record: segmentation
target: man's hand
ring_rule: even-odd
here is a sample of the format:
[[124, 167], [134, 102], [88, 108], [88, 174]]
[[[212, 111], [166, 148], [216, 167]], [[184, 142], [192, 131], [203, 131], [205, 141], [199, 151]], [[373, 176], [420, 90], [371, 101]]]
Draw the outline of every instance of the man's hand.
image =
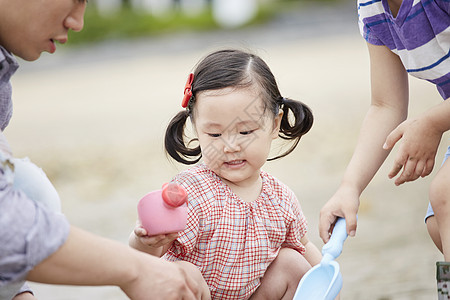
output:
[[208, 294], [199, 282], [188, 276], [189, 272], [184, 269], [184, 265], [165, 261], [161, 259], [139, 252], [139, 255], [142, 254], [140, 266], [141, 266], [140, 274], [136, 279], [129, 283], [120, 287], [127, 294], [129, 298], [134, 300], [155, 299], [182, 300], [209, 299]]

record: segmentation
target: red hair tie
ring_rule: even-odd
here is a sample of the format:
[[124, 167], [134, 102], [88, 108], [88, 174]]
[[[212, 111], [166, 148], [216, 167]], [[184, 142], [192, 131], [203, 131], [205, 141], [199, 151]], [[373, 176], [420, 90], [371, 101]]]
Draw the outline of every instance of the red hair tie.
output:
[[192, 92], [191, 88], [194, 78], [194, 74], [192, 73], [190, 73], [184, 89], [184, 96], [181, 105], [184, 109], [185, 108], [188, 106], [189, 101], [192, 96]]

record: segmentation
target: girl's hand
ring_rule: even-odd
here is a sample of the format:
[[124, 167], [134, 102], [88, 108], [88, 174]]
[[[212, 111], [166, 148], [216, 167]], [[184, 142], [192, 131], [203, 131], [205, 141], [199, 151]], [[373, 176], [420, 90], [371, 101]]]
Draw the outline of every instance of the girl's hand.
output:
[[435, 157], [443, 132], [435, 128], [424, 118], [417, 118], [419, 119], [407, 120], [402, 123], [389, 134], [383, 147], [385, 149], [391, 149], [402, 138], [402, 143], [394, 161], [394, 166], [388, 174], [389, 178], [393, 178], [403, 169], [400, 175], [395, 181], [396, 186], [406, 182], [413, 181], [420, 177], [424, 177], [430, 174], [434, 168]]
[[147, 235], [147, 231], [142, 227], [142, 225], [139, 220], [136, 222], [136, 226], [134, 230], [134, 234], [141, 244], [154, 248], [158, 248], [164, 246], [173, 242], [179, 236], [177, 232], [165, 234], [151, 236]]

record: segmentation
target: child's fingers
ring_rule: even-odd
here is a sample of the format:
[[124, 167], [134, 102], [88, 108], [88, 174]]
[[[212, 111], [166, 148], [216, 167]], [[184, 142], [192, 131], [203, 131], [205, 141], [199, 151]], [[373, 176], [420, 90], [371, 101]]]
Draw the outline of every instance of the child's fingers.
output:
[[357, 223], [357, 217], [356, 213], [352, 212], [353, 211], [348, 211], [345, 215], [346, 226], [347, 234], [352, 237], [353, 237], [356, 235]]
[[429, 175], [432, 171], [434, 167], [434, 163], [435, 163], [434, 159], [429, 159], [428, 161], [427, 159], [426, 165], [424, 169], [422, 175], [421, 173], [421, 177], [425, 177]]
[[142, 226], [138, 226], [136, 227], [135, 227], [134, 231], [135, 235], [139, 237], [143, 237], [147, 236], [147, 232]]
[[159, 241], [159, 243], [161, 246], [171, 242], [175, 240], [179, 236], [178, 233], [172, 233], [165, 235], [161, 235]]
[[170, 233], [166, 234], [166, 238], [169, 240], [173, 240], [177, 238], [178, 238], [179, 235], [178, 232], [173, 232], [175, 233]]
[[152, 236], [145, 236], [140, 238], [142, 243], [153, 247], [159, 247], [167, 244], [178, 238], [178, 233], [171, 233], [164, 235], [164, 234]]
[[324, 243], [328, 242], [330, 237], [330, 230], [332, 225], [335, 221], [336, 220], [336, 216], [332, 215], [333, 214], [327, 212], [326, 214], [321, 213], [319, 225], [319, 234]]
[[409, 159], [404, 166], [403, 171], [400, 175], [395, 181], [396, 186], [397, 185], [400, 185], [406, 182], [414, 180], [415, 174], [416, 164], [418, 164], [414, 161]]
[[393, 167], [392, 168], [390, 172], [388, 173], [388, 177], [391, 179], [395, 177], [403, 168], [405, 168], [408, 161], [409, 156], [408, 155], [404, 150], [403, 152], [403, 147], [401, 147], [394, 161]]
[[149, 246], [156, 247], [159, 245], [160, 241], [164, 239], [164, 235], [157, 235], [155, 236], [144, 236], [140, 237], [140, 239], [141, 243]]
[[403, 164], [399, 163], [394, 163], [394, 164], [391, 170], [388, 175], [389, 178], [391, 179], [397, 175], [403, 167]]
[[415, 171], [415, 178], [414, 180], [422, 176], [422, 174], [424, 174], [426, 166], [426, 161], [419, 161], [416, 166]]
[[383, 146], [383, 149], [388, 150], [392, 149], [397, 142], [401, 139], [403, 135], [403, 130], [402, 132], [401, 128], [398, 127], [392, 131], [387, 137]]
[[419, 161], [412, 159], [408, 159], [406, 163], [400, 176], [396, 179], [395, 184], [398, 185], [402, 184], [406, 182], [414, 181], [420, 177], [424, 177], [430, 174], [433, 168], [434, 162], [433, 160], [419, 160]]

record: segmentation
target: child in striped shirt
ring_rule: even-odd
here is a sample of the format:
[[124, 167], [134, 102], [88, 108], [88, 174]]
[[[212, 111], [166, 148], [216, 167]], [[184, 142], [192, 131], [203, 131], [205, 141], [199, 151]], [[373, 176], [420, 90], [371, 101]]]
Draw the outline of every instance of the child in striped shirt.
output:
[[[399, 185], [429, 175], [433, 169], [436, 154], [443, 134], [450, 129], [450, 1], [444, 0], [358, 0], [358, 10], [360, 30], [367, 43], [370, 57], [372, 102], [361, 129], [361, 134], [353, 156], [344, 175], [341, 186], [329, 201], [322, 207], [319, 227], [322, 239], [326, 242], [329, 238], [330, 227], [338, 216], [346, 218], [348, 234], [354, 236], [356, 229], [356, 215], [359, 205], [359, 197], [380, 167], [395, 144], [399, 143], [399, 149], [392, 168], [388, 175], [391, 179], [396, 177], [395, 184]], [[443, 252], [445, 261], [450, 262], [450, 161], [444, 161], [450, 154], [449, 147], [442, 166], [431, 184], [429, 192], [430, 204], [426, 219], [430, 235], [438, 248]], [[408, 74], [428, 81], [434, 84], [444, 101], [415, 118], [407, 119], [409, 95], [408, 90]]]

